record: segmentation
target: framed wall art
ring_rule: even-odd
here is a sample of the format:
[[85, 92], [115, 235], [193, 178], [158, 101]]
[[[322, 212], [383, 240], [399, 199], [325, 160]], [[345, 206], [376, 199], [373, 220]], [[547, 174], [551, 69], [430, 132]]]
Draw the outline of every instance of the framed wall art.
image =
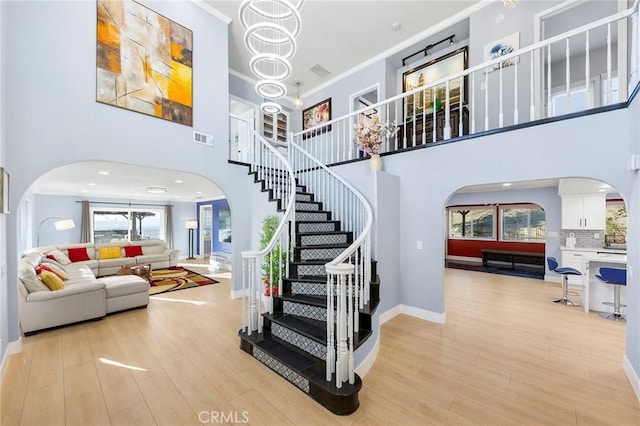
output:
[[[443, 56], [418, 66], [403, 73], [402, 89], [404, 93], [429, 84], [466, 69], [468, 64], [468, 50], [466, 46]], [[405, 110], [406, 120], [412, 120], [415, 115], [432, 112], [434, 108], [438, 111], [445, 107], [446, 97], [446, 87], [444, 83], [435, 87], [417, 93], [408, 97]], [[449, 101], [452, 108], [466, 102], [466, 76], [449, 81]]]
[[192, 31], [177, 23], [132, 0], [97, 0], [97, 28], [96, 55], [97, 61], [96, 98], [98, 102], [134, 111], [192, 127], [193, 121], [192, 107], [193, 99], [193, 36]]
[[[303, 110], [302, 115], [302, 130], [304, 131], [320, 125], [331, 120], [331, 98], [329, 98]], [[314, 131], [303, 134], [303, 140], [309, 137], [313, 137], [331, 130], [331, 126], [330, 124]]]
[[[519, 49], [519, 31], [510, 35], [494, 41], [485, 45], [483, 49], [484, 54], [483, 58], [485, 62], [508, 54], [518, 49]], [[501, 63], [496, 64], [487, 71], [490, 72], [499, 70], [501, 64], [503, 69], [513, 65], [519, 61], [519, 57], [515, 57], [501, 62]]]

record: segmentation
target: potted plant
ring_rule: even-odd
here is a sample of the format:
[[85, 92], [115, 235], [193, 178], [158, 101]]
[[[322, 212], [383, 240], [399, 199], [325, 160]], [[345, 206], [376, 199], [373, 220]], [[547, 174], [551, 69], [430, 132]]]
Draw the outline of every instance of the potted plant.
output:
[[[262, 280], [265, 288], [264, 295], [271, 296], [271, 290], [273, 287], [273, 295], [277, 294], [281, 275], [285, 268], [286, 256], [286, 252], [282, 250], [280, 246], [276, 246], [272, 252], [266, 255], [262, 262], [261, 266]], [[277, 229], [280, 219], [277, 215], [269, 215], [263, 219], [259, 245], [261, 250], [267, 247]], [[271, 282], [273, 282], [273, 286], [270, 286]]]

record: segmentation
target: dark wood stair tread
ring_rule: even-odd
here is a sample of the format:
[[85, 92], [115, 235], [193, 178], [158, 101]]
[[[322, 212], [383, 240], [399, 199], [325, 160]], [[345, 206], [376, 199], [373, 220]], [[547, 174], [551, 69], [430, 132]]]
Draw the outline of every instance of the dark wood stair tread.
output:
[[326, 296], [317, 296], [301, 294], [284, 293], [279, 297], [283, 300], [298, 303], [303, 303], [308, 305], [326, 308]]
[[300, 353], [288, 348], [285, 346], [272, 339], [264, 339], [261, 341], [254, 344], [256, 346], [281, 362], [282, 362], [292, 369], [300, 373], [308, 370], [315, 362]]
[[326, 346], [326, 322], [279, 313], [275, 313], [273, 314], [262, 314], [267, 318], [276, 323], [296, 331], [298, 333], [314, 340]]

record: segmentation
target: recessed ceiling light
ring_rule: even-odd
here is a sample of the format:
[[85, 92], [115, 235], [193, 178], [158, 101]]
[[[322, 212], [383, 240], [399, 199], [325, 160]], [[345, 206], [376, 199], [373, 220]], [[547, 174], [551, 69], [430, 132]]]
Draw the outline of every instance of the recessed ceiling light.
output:
[[162, 187], [147, 187], [146, 190], [148, 193], [152, 193], [157, 194], [164, 193], [168, 190], [166, 188]]
[[173, 182], [178, 183], [183, 183], [183, 180], [177, 179]]
[[202, 194], [202, 192], [200, 191], [195, 192], [198, 194]]
[[182, 197], [180, 196], [175, 196], [176, 199], [180, 199]]
[[397, 21], [396, 21], [392, 23], [392, 26], [391, 26], [394, 31], [398, 31], [401, 27], [401, 23]]
[[606, 192], [606, 189], [599, 189], [598, 192]]
[[508, 182], [504, 183], [501, 185], [505, 187], [510, 187], [512, 184]]
[[98, 184], [91, 182], [87, 184], [90, 186], [95, 186]]
[[99, 171], [98, 174], [103, 175], [110, 175], [110, 172], [106, 171]]
[[601, 185], [600, 188], [610, 188], [612, 187], [608, 184], [605, 183]]

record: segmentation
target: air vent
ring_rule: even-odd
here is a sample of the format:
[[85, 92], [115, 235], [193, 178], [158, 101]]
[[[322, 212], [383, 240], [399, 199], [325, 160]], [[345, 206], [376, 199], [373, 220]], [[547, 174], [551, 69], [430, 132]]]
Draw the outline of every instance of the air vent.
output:
[[194, 131], [194, 142], [214, 147], [214, 143], [213, 136], [205, 134], [200, 132]]
[[323, 78], [329, 75], [331, 73], [319, 64], [316, 64], [309, 69], [309, 70], [318, 76], [318, 77]]

